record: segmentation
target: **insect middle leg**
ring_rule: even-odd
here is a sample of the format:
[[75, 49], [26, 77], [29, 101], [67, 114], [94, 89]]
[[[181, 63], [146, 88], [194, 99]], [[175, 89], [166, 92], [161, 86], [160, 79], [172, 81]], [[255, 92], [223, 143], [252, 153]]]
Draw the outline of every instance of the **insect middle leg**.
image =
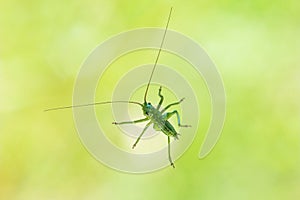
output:
[[174, 115], [175, 114], [176, 114], [178, 123], [179, 128], [180, 127], [192, 127], [189, 125], [182, 125], [180, 122], [180, 116], [177, 110], [173, 110], [175, 111], [164, 114], [166, 117], [166, 119], [168, 119]]
[[163, 113], [164, 112], [172, 106], [180, 104], [184, 99], [183, 97], [180, 101], [173, 103], [170, 104], [163, 109], [162, 109], [161, 113]]
[[144, 133], [152, 123], [151, 121], [148, 123], [147, 124], [140, 135], [139, 136], [134, 144], [133, 144], [132, 148], [133, 150], [141, 138]]
[[143, 118], [145, 119], [141, 119], [133, 121], [119, 122], [113, 122], [111, 123], [117, 125], [128, 124], [133, 124], [143, 122], [149, 120], [148, 118]]

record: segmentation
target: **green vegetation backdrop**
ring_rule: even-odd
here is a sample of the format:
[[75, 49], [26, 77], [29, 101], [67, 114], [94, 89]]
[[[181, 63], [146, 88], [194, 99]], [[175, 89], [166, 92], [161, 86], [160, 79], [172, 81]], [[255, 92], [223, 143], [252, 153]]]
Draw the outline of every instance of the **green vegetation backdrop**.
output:
[[[278, 1], [246, 1], [228, 0], [206, 1], [179, 1], [164, 0], [142, 1], [100, 0], [74, 1], [0, 0], [0, 199], [62, 199], [207, 199], [217, 200], [234, 199], [259, 199], [264, 200], [299, 199], [300, 195], [300, 114], [300, 59], [300, 4], [298, 0]], [[81, 64], [87, 56], [99, 43], [120, 32], [140, 27], [163, 27], [168, 13], [171, 6], [175, 7], [169, 28], [187, 35], [203, 46], [214, 61], [223, 77], [227, 95], [227, 118], [221, 138], [212, 153], [202, 161], [197, 158], [204, 131], [200, 131], [193, 144], [180, 159], [176, 161], [176, 170], [170, 167], [151, 174], [135, 175], [117, 172], [97, 162], [85, 149], [78, 138], [73, 121], [72, 111], [44, 113], [44, 109], [60, 105], [68, 105], [72, 103], [73, 84]]]

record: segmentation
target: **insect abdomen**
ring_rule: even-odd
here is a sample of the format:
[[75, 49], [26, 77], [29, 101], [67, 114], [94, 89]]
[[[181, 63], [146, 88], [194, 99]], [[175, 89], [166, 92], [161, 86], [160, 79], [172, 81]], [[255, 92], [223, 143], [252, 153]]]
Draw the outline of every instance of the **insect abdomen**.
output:
[[169, 121], [165, 121], [162, 131], [163, 133], [169, 136], [173, 136], [173, 137], [177, 138], [178, 133], [177, 133], [175, 129]]

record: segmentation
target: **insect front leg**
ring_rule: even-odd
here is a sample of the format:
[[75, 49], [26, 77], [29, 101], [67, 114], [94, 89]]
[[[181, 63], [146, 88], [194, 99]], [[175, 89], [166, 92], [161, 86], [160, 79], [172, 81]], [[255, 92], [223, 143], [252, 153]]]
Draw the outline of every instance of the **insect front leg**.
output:
[[161, 106], [163, 102], [164, 98], [161, 93], [162, 87], [163, 86], [160, 86], [158, 96], [159, 94], [160, 99], [159, 103], [156, 109], [157, 109], [158, 111]]
[[143, 118], [145, 119], [141, 119], [133, 121], [119, 122], [113, 122], [111, 123], [117, 125], [128, 124], [133, 124], [143, 122], [149, 120], [148, 118]]
[[133, 150], [141, 138], [144, 133], [148, 128], [151, 124], [153, 122], [150, 121], [145, 127], [142, 132], [139, 136], [134, 144], [133, 144], [132, 148]]
[[162, 114], [164, 112], [172, 106], [180, 104], [185, 98], [182, 98], [180, 101], [170, 104], [164, 108], [161, 112]]
[[169, 161], [172, 167], [175, 168], [175, 166], [172, 160], [170, 150], [170, 136], [168, 136], [168, 155]]
[[168, 119], [174, 115], [175, 113], [177, 117], [177, 119], [179, 128], [180, 127], [191, 127], [191, 125], [182, 125], [180, 122], [180, 118], [179, 114], [177, 110], [173, 110], [175, 111], [164, 114], [166, 117], [166, 119]]

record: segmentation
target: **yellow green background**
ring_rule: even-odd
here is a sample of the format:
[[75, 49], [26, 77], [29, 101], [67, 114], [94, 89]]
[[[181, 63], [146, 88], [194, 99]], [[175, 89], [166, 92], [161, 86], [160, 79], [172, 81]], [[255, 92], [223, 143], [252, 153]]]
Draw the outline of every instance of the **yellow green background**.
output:
[[[300, 4], [297, 0], [279, 1], [245, 1], [229, 0], [207, 1], [163, 1], [159, 0], [147, 1], [97, 1], [93, 0], [81, 1], [15, 1], [0, 0], [0, 199], [152, 199], [271, 199], [300, 199], [300, 102], [300, 59]], [[71, 110], [60, 112], [44, 113], [44, 109], [60, 105], [68, 105], [72, 103], [72, 94], [74, 81], [83, 61], [98, 44], [117, 33], [140, 27], [163, 27], [171, 5], [175, 8], [169, 27], [192, 38], [204, 47], [217, 66], [223, 78], [227, 96], [227, 116], [221, 138], [211, 154], [203, 160], [198, 159], [199, 148], [203, 140], [204, 131], [199, 131], [195, 141], [182, 157], [176, 161], [176, 170], [169, 167], [155, 173], [136, 175], [117, 172], [97, 162], [84, 148], [77, 135]]]

